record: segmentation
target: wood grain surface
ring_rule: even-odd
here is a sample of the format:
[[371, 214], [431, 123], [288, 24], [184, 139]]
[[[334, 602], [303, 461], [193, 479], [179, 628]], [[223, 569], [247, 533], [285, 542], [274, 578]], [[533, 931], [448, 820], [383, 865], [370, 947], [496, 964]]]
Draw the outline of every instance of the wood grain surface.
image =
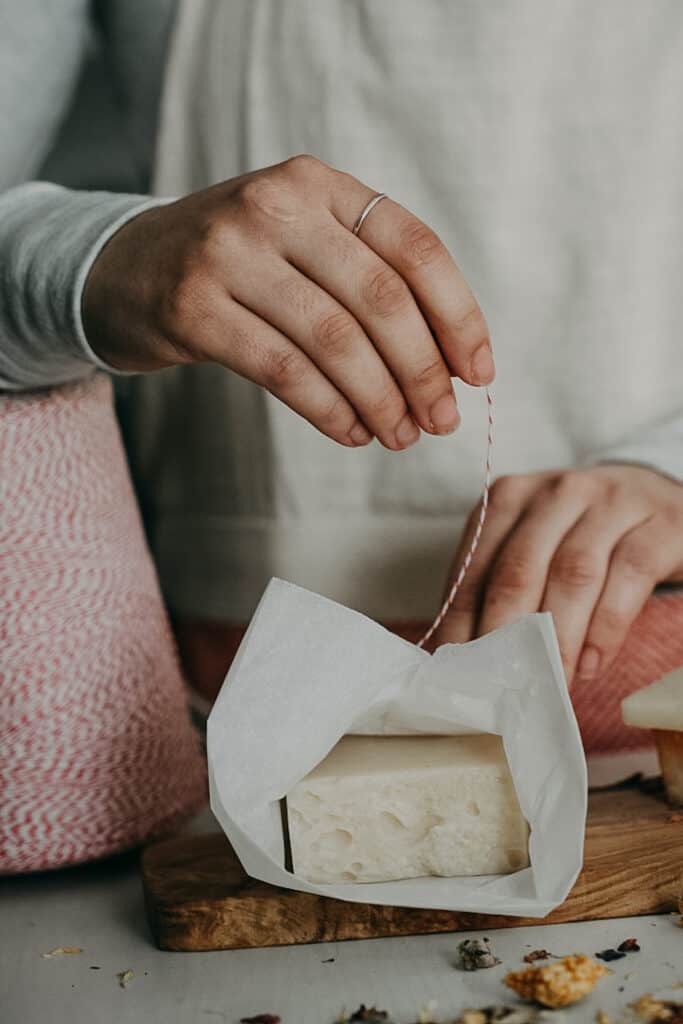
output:
[[[488, 929], [540, 923], [531, 919], [351, 903], [275, 887], [248, 878], [223, 834], [178, 837], [151, 846], [143, 853], [142, 870], [147, 914], [155, 940], [161, 949], [183, 951], [247, 948], [352, 939]], [[590, 795], [583, 870], [567, 900], [544, 920], [544, 924], [674, 911], [678, 895], [683, 892], [683, 816], [672, 812], [660, 792], [644, 792], [636, 787], [595, 792]]]

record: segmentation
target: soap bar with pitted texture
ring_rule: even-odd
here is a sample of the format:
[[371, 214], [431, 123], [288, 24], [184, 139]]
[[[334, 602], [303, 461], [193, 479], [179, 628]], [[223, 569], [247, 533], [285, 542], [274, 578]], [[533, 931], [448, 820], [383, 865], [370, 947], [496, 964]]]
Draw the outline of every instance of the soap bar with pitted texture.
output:
[[288, 825], [294, 873], [317, 883], [376, 882], [424, 876], [462, 876], [510, 873], [528, 865], [528, 827], [521, 812], [500, 737], [489, 735], [411, 736], [387, 737], [344, 736], [317, 767], [299, 782], [287, 796]]

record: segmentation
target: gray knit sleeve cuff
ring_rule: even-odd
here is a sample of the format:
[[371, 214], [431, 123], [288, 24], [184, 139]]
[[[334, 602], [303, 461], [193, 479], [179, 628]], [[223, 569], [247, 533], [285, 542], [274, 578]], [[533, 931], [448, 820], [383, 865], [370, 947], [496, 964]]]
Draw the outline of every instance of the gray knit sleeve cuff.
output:
[[16, 391], [50, 386], [83, 378], [97, 368], [117, 373], [94, 353], [85, 335], [81, 312], [82, 293], [90, 268], [104, 245], [124, 224], [146, 209], [173, 201], [138, 195], [117, 195], [112, 193], [71, 191], [51, 184], [36, 182], [17, 187], [0, 195], [0, 388]]

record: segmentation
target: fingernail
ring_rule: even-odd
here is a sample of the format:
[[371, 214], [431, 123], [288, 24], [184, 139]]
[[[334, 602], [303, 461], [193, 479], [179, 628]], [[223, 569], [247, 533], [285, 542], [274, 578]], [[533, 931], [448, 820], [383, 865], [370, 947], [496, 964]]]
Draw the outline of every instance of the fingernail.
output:
[[599, 670], [601, 657], [599, 651], [594, 647], [590, 646], [586, 646], [583, 651], [580, 658], [578, 670], [578, 675], [583, 678], [590, 678], [596, 676]]
[[495, 375], [495, 367], [489, 342], [487, 341], [481, 343], [472, 355], [470, 366], [470, 378], [473, 383], [479, 386], [489, 384], [493, 379]]
[[396, 440], [401, 447], [406, 447], [415, 443], [418, 439], [420, 435], [419, 429], [410, 415], [406, 414], [396, 429], [395, 434]]
[[460, 422], [460, 418], [455, 399], [454, 394], [447, 394], [438, 399], [431, 408], [430, 413], [430, 425], [434, 431], [440, 434], [449, 434], [453, 432]]
[[372, 435], [368, 429], [359, 422], [354, 424], [349, 433], [349, 437], [355, 445], [369, 444], [372, 439]]

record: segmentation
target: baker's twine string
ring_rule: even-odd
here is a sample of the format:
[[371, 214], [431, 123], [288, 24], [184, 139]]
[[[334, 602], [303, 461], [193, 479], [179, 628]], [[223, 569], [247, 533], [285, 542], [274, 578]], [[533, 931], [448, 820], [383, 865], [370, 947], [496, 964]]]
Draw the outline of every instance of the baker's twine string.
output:
[[468, 571], [479, 543], [487, 513], [492, 469], [492, 457], [494, 424], [493, 413], [493, 400], [488, 387], [486, 393], [488, 416], [488, 428], [485, 476], [478, 521], [472, 541], [456, 578], [436, 618], [426, 633], [419, 641], [417, 646], [423, 648], [441, 624], [452, 606], [457, 594]]

